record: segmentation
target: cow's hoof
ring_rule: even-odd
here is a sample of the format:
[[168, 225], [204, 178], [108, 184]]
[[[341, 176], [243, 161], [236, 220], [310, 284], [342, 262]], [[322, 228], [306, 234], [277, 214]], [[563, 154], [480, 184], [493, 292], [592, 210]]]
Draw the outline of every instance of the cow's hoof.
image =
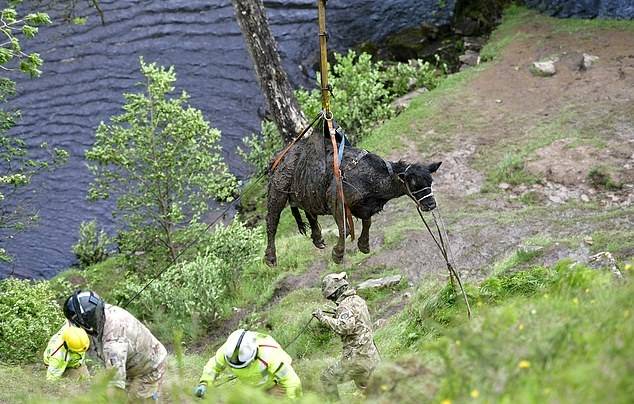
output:
[[270, 267], [274, 267], [277, 266], [277, 260], [275, 256], [271, 256], [265, 255], [264, 259], [264, 263], [268, 266]]
[[326, 245], [323, 239], [321, 240], [313, 240], [313, 243], [316, 248], [320, 249], [324, 249], [326, 246]]
[[341, 264], [343, 261], [343, 256], [344, 256], [343, 252], [339, 253], [335, 250], [333, 249], [332, 253], [332, 257], [333, 261], [337, 264]]
[[365, 244], [365, 243], [358, 242], [358, 247], [361, 252], [365, 254], [369, 254], [370, 252], [370, 250], [369, 243]]

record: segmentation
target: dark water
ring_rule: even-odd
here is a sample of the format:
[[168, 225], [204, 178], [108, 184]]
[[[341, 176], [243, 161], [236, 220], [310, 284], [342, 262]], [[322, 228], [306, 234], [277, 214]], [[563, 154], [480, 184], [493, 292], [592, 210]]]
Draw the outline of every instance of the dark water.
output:
[[[191, 97], [190, 103], [204, 112], [206, 118], [223, 133], [223, 152], [233, 172], [242, 177], [248, 176], [248, 168], [235, 155], [235, 148], [243, 137], [258, 130], [264, 107], [238, 25], [234, 20], [233, 9], [229, 0], [148, 1], [136, 0], [100, 0], [108, 24], [101, 25], [95, 12], [80, 1], [77, 15], [88, 15], [87, 25], [75, 26], [59, 23], [41, 29], [41, 36], [24, 45], [26, 49], [39, 52], [45, 61], [42, 77], [35, 79], [19, 78], [18, 83], [19, 94], [10, 104], [22, 110], [22, 120], [13, 133], [33, 145], [46, 141], [51, 146], [64, 148], [70, 152], [70, 162], [61, 169], [38, 177], [20, 203], [34, 205], [41, 218], [38, 225], [8, 241], [2, 246], [15, 256], [14, 263], [0, 267], [0, 278], [9, 275], [30, 278], [49, 278], [75, 262], [71, 247], [76, 241], [80, 221], [95, 219], [110, 231], [114, 230], [110, 203], [89, 203], [85, 198], [90, 178], [83, 157], [85, 151], [92, 145], [95, 129], [99, 123], [120, 112], [124, 92], [133, 92], [140, 79], [138, 59], [142, 55], [146, 61], [175, 66], [178, 77], [177, 90], [187, 90]], [[327, 5], [332, 48], [343, 50], [364, 40], [377, 40], [390, 33], [425, 21], [436, 24], [447, 24], [454, 1], [445, 1], [445, 10], [438, 10], [438, 0], [401, 0], [381, 1], [359, 0], [330, 0]], [[295, 85], [312, 86], [314, 74], [312, 67], [317, 60], [316, 1], [265, 1], [273, 31], [287, 71]]]

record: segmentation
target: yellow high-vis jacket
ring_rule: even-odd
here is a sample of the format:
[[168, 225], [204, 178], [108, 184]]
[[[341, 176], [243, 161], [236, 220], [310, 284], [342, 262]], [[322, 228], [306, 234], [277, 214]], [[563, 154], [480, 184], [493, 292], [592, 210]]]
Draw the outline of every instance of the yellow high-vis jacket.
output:
[[67, 368], [78, 368], [84, 364], [85, 357], [85, 353], [74, 352], [67, 349], [62, 338], [62, 332], [70, 326], [65, 322], [58, 332], [52, 336], [44, 352], [43, 357], [44, 363], [48, 366], [47, 375], [47, 380], [57, 380], [61, 378]]
[[292, 359], [271, 336], [256, 332], [256, 339], [258, 347], [255, 359], [247, 367], [238, 369], [228, 366], [224, 353], [226, 349], [224, 345], [219, 348], [215, 356], [210, 359], [204, 368], [199, 384], [211, 385], [222, 371], [228, 368], [231, 373], [237, 377], [239, 381], [266, 390], [273, 389], [277, 384], [283, 389], [287, 397], [293, 399], [302, 396], [301, 381], [292, 367]]

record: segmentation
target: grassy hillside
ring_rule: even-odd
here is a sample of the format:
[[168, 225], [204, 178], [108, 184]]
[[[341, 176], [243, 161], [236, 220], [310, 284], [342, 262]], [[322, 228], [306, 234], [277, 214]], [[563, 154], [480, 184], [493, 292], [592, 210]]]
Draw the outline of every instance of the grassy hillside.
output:
[[[472, 304], [474, 318], [468, 322], [461, 298], [447, 286], [446, 267], [417, 219], [410, 200], [393, 200], [372, 225], [369, 256], [359, 253], [354, 242], [348, 245], [344, 265], [333, 265], [329, 255], [337, 233], [331, 220], [321, 218], [327, 250], [315, 250], [309, 238], [297, 234], [289, 212], [284, 213], [278, 237], [278, 267], [272, 270], [256, 259], [243, 268], [237, 288], [211, 332], [183, 339], [172, 324], [151, 321], [154, 332], [170, 346], [170, 372], [165, 394], [170, 402], [196, 402], [191, 393], [204, 364], [229, 332], [241, 325], [270, 333], [284, 346], [308, 323], [312, 309], [326, 305], [317, 288], [324, 273], [347, 270], [353, 282], [398, 273], [405, 278], [398, 287], [363, 293], [376, 324], [376, 341], [383, 360], [364, 398], [349, 384], [339, 386], [347, 402], [630, 402], [634, 392], [630, 376], [634, 370], [634, 340], [632, 266], [634, 262], [634, 122], [628, 118], [634, 115], [634, 59], [630, 54], [634, 36], [634, 22], [557, 20], [515, 7], [510, 9], [482, 53], [483, 64], [446, 78], [438, 88], [415, 99], [408, 109], [373, 132], [361, 145], [390, 159], [444, 162], [435, 179], [435, 193], [449, 230], [452, 248]], [[102, 371], [91, 382], [46, 384], [43, 364], [18, 367], [0, 366], [0, 402], [113, 402], [106, 398]], [[340, 341], [317, 324], [312, 324], [288, 349], [305, 387], [305, 402], [322, 402], [318, 374], [340, 355]], [[108, 297], [124, 278], [116, 258], [85, 271], [69, 271], [59, 278], [95, 288]], [[208, 401], [266, 403], [273, 398], [229, 383], [208, 396]], [[532, 61], [557, 57], [557, 74], [551, 78], [533, 77], [528, 70]], [[605, 263], [592, 262], [591, 256], [604, 250], [612, 253], [625, 279], [617, 280]], [[577, 68], [583, 53], [600, 57], [587, 72]]]

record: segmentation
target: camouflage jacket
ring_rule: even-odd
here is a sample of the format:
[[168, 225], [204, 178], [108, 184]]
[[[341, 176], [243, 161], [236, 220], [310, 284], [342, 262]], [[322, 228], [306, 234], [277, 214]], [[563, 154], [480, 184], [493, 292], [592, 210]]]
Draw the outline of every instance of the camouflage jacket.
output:
[[355, 289], [349, 289], [342, 294], [336, 301], [337, 307], [334, 317], [329, 317], [325, 316], [322, 321], [341, 337], [343, 345], [343, 358], [348, 360], [353, 359], [368, 359], [374, 362], [378, 362], [379, 358], [378, 352], [373, 340], [373, 334], [371, 318], [365, 301], [357, 295]]
[[138, 319], [122, 308], [111, 305], [106, 305], [104, 326], [100, 338], [92, 338], [97, 356], [104, 362], [106, 369], [115, 369], [116, 373], [110, 385], [123, 389], [126, 387], [126, 381], [149, 374], [160, 368], [167, 358], [167, 352], [165, 348]]

